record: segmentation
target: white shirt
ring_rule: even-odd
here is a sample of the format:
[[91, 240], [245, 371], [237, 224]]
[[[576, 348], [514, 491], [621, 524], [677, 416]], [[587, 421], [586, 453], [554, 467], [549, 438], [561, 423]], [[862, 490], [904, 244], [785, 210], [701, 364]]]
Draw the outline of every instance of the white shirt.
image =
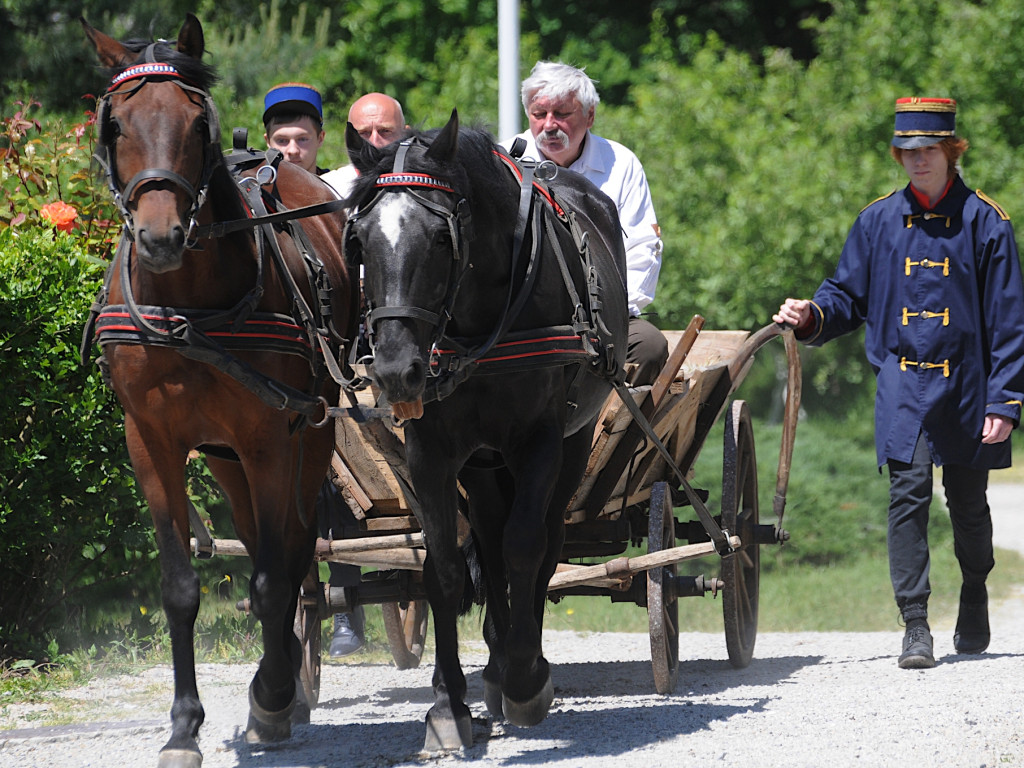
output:
[[[581, 155], [569, 168], [587, 178], [612, 199], [618, 211], [626, 250], [627, 290], [630, 316], [638, 316], [641, 310], [653, 301], [661, 264], [662, 243], [649, 187], [642, 165], [634, 153], [619, 143], [596, 135], [587, 131]], [[509, 150], [515, 138], [523, 138], [528, 145], [522, 157], [539, 161], [545, 159], [537, 147], [532, 133], [528, 130], [502, 143]]]
[[358, 173], [354, 165], [350, 164], [322, 174], [320, 178], [330, 186], [340, 198], [344, 198], [350, 193], [352, 185], [358, 176]]

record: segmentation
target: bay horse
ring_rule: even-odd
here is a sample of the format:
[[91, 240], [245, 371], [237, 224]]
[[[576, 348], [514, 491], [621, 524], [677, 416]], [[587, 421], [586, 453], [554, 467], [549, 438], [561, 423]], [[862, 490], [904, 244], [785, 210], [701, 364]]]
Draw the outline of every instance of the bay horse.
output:
[[[119, 42], [81, 21], [102, 65], [110, 69], [111, 82], [97, 109], [100, 156], [126, 227], [109, 272], [95, 327], [110, 380], [124, 411], [126, 441], [135, 473], [152, 515], [160, 559], [162, 600], [171, 636], [175, 684], [170, 738], [160, 753], [159, 766], [194, 768], [203, 761], [196, 739], [205, 714], [197, 691], [193, 635], [201, 588], [190, 560], [190, 520], [185, 478], [187, 456], [200, 449], [231, 505], [233, 524], [251, 559], [250, 605], [262, 628], [263, 654], [249, 689], [248, 743], [287, 739], [296, 703], [300, 648], [293, 629], [299, 586], [311, 568], [316, 536], [314, 500], [327, 471], [333, 446], [333, 429], [312, 428], [338, 396], [339, 388], [329, 374], [355, 328], [358, 288], [349, 278], [341, 247], [345, 218], [335, 195], [320, 179], [287, 162], [273, 163], [269, 153], [253, 179], [233, 180], [221, 149], [217, 114], [208, 90], [216, 74], [202, 62], [204, 37], [200, 21], [189, 13], [175, 42]], [[317, 210], [319, 214], [292, 223], [293, 237], [268, 224], [267, 202], [283, 211]]]
[[554, 698], [549, 666], [541, 648], [546, 586], [556, 567], [564, 537], [564, 512], [584, 473], [598, 414], [615, 381], [621, 383], [626, 344], [625, 253], [614, 203], [583, 177], [563, 170], [547, 185], [538, 179], [554, 169], [512, 161], [486, 132], [460, 127], [455, 110], [446, 126], [379, 149], [364, 141], [349, 123], [345, 136], [349, 155], [361, 175], [353, 190], [345, 249], [351, 265], [362, 260], [373, 379], [404, 426], [408, 464], [427, 551], [424, 574], [435, 630], [434, 702], [427, 714], [424, 750], [435, 754], [472, 744], [471, 715], [465, 702], [466, 682], [459, 660], [456, 622], [466, 574], [455, 533], [460, 483], [467, 496], [472, 533], [485, 577], [484, 634], [490, 657], [483, 672], [486, 706], [493, 717], [531, 726], [544, 719]]

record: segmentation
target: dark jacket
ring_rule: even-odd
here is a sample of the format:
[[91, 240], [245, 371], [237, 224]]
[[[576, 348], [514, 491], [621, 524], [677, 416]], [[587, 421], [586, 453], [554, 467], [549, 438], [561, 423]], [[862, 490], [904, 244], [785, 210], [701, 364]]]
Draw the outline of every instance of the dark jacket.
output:
[[1019, 424], [1024, 393], [1024, 285], [1010, 217], [993, 201], [969, 189], [958, 176], [944, 198], [929, 212], [922, 209], [909, 186], [869, 204], [858, 217], [849, 234], [834, 276], [821, 284], [812, 301], [813, 328], [803, 341], [817, 346], [866, 324], [865, 353], [876, 374], [876, 447], [879, 466], [891, 459], [910, 463], [919, 431], [923, 430], [936, 465], [951, 463], [998, 469], [1010, 465], [1010, 442], [982, 446], [981, 435], [985, 414], [1004, 415]]

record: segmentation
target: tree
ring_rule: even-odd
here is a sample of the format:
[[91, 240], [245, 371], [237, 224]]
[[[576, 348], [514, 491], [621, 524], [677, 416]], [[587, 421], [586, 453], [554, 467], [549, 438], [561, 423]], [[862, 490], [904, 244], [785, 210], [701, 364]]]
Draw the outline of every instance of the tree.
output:
[[117, 37], [151, 38], [177, 30], [193, 3], [182, 0], [134, 0], [130, 4], [119, 0], [74, 0], [68, 3], [57, 0], [9, 0], [0, 7], [0, 50], [4, 51], [5, 78], [0, 78], [0, 102], [5, 103], [14, 98], [39, 100], [48, 110], [66, 114], [80, 111], [83, 94], [95, 93], [102, 83], [92, 49], [84, 44], [84, 37], [78, 18], [83, 15], [94, 25]]

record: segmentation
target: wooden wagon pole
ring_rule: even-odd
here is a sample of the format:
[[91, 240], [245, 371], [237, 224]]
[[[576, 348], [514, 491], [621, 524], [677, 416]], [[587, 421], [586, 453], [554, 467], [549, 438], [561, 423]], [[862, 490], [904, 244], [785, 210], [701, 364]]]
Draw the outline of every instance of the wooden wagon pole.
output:
[[802, 371], [798, 343], [793, 332], [789, 330], [784, 336], [784, 343], [787, 356], [788, 370], [786, 401], [783, 422], [783, 429], [777, 476], [776, 492], [773, 501], [773, 511], [777, 518], [777, 525], [780, 529], [785, 509], [786, 496], [793, 452], [802, 391]]
[[[339, 562], [380, 569], [422, 570], [426, 554], [422, 533], [414, 533], [339, 540], [318, 539], [315, 559], [319, 561]], [[247, 556], [248, 552], [239, 539], [217, 539], [215, 543], [214, 554], [232, 556]]]
[[787, 391], [775, 495], [773, 499], [773, 511], [778, 520], [777, 526], [781, 528], [795, 439], [802, 389], [802, 374], [799, 347], [791, 326], [773, 323], [762, 328], [748, 338], [729, 368], [729, 388], [722, 398], [722, 406], [738, 385], [752, 361], [753, 355], [763, 346], [778, 336], [782, 336], [787, 357], [788, 376]]
[[[700, 557], [717, 554], [714, 542], [704, 542], [695, 544], [683, 545], [636, 557], [620, 557], [600, 564], [588, 566], [560, 567], [548, 583], [548, 592], [571, 587], [588, 585], [595, 586], [608, 586], [610, 582], [621, 582], [640, 572]], [[732, 550], [739, 550], [742, 545], [739, 536], [730, 536], [728, 541]]]

